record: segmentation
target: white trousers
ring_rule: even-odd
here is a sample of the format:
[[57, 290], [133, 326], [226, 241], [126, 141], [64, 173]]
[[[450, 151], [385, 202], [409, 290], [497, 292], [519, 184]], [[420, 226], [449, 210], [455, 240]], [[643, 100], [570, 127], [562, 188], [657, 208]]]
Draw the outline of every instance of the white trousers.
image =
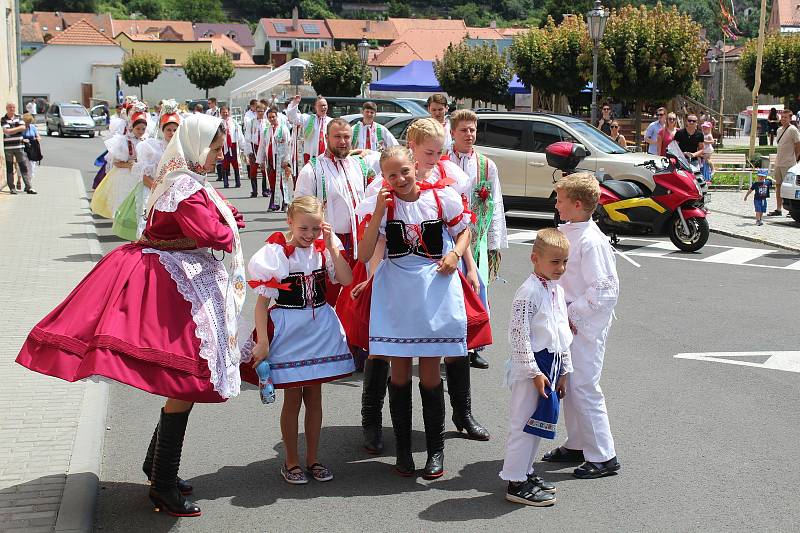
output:
[[527, 480], [527, 475], [534, 472], [533, 464], [542, 438], [522, 431], [530, 417], [537, 408], [539, 395], [533, 385], [532, 380], [517, 380], [512, 383], [510, 404], [509, 425], [503, 469], [500, 473], [501, 479], [508, 481], [519, 482]]
[[609, 328], [607, 327], [597, 338], [589, 338], [581, 334], [576, 335], [571, 345], [571, 356], [573, 371], [569, 376], [566, 394], [561, 403], [567, 432], [567, 439], [564, 445], [567, 449], [582, 450], [586, 460], [592, 462], [604, 462], [616, 456], [604, 396], [599, 384], [602, 371], [606, 340]]

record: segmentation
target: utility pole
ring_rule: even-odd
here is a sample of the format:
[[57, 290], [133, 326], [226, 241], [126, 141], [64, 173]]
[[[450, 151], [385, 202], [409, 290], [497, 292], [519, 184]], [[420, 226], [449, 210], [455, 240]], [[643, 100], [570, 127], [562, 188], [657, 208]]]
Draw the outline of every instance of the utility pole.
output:
[[758, 103], [761, 81], [761, 74], [765, 36], [766, 0], [761, 0], [759, 27], [759, 31], [757, 43], [757, 57], [755, 69], [755, 76], [752, 101], [751, 126], [750, 132], [749, 159], [752, 160], [755, 153], [755, 145], [756, 133], [758, 126]]

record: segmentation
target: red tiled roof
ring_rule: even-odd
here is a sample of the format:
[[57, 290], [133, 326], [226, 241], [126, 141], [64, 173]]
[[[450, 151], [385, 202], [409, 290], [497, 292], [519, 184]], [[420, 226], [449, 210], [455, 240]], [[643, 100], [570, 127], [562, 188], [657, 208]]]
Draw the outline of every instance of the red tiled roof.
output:
[[441, 56], [449, 44], [461, 42], [467, 34], [467, 30], [465, 26], [463, 29], [455, 30], [431, 29], [419, 29], [409, 30], [404, 33], [369, 63], [370, 66], [405, 66], [414, 60], [422, 60], [433, 61]]
[[48, 45], [75, 45], [98, 46], [119, 46], [114, 40], [102, 33], [89, 22], [85, 19], [82, 19], [53, 37], [48, 41]]
[[330, 31], [332, 38], [346, 40], [360, 40], [363, 36], [369, 40], [390, 41], [398, 38], [398, 33], [394, 24], [390, 21], [359, 20], [337, 19], [324, 19]]
[[180, 35], [181, 40], [188, 41], [195, 40], [193, 24], [188, 21], [156, 20], [113, 20], [113, 36], [115, 37], [124, 31], [129, 36], [136, 34], [154, 34], [158, 35], [166, 29], [170, 28], [176, 33]]
[[44, 43], [44, 37], [40, 27], [36, 23], [30, 22], [25, 22], [21, 20], [21, 28], [20, 26], [21, 40], [24, 43]]
[[197, 39], [208, 37], [215, 35], [235, 35], [235, 38], [231, 37], [232, 40], [243, 47], [253, 47], [255, 44], [252, 34], [248, 25], [239, 23], [196, 23], [194, 26], [194, 38]]
[[83, 19], [87, 20], [102, 33], [110, 35], [112, 32], [112, 21], [111, 16], [107, 14], [56, 12], [35, 11], [31, 14], [21, 14], [21, 18], [24, 23], [27, 20], [38, 25], [44, 34], [54, 35], [60, 32]]
[[772, 14], [770, 24], [771, 29], [777, 30], [784, 27], [796, 27], [800, 26], [800, 3], [796, 0], [773, 0]]
[[[285, 38], [332, 39], [331, 34], [324, 20], [308, 19], [298, 19], [296, 28], [292, 28], [292, 19], [283, 19], [263, 18], [259, 21], [267, 36], [271, 38]], [[302, 25], [311, 26], [316, 26], [319, 33], [307, 33]], [[276, 26], [285, 28], [286, 32], [278, 32]]]
[[221, 54], [225, 54], [229, 55], [234, 54], [239, 54], [240, 58], [237, 60], [233, 60], [234, 65], [238, 66], [255, 64], [251, 56], [241, 45], [234, 41], [226, 35], [222, 34], [208, 38], [198, 39], [201, 41], [210, 41], [214, 52]]

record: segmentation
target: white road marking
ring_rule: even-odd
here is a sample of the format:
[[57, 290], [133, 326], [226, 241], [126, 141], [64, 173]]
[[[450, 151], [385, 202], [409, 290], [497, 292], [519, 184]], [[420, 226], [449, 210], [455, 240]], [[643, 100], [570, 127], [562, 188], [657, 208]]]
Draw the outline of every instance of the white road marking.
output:
[[743, 264], [768, 254], [773, 250], [766, 249], [756, 249], [752, 248], [736, 247], [703, 259], [704, 262], [731, 264]]
[[800, 270], [800, 261], [798, 261], [794, 263], [789, 265], [790, 266], [785, 267], [786, 269], [795, 270]]
[[[800, 351], [755, 351], [751, 352], [718, 352], [696, 353], [681, 353], [674, 356], [674, 358], [695, 360], [744, 366], [800, 373]], [[759, 357], [769, 357], [762, 363], [747, 361], [736, 359], [729, 359], [735, 357], [739, 358], [748, 356]]]

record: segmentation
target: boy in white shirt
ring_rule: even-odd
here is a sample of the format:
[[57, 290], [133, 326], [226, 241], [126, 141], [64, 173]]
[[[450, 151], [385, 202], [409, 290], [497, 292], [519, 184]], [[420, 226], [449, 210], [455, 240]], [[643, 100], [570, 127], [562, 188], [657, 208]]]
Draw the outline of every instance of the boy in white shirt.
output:
[[508, 501], [533, 506], [552, 506], [556, 501], [556, 487], [536, 475], [532, 465], [542, 438], [554, 439], [558, 419], [559, 399], [564, 397], [567, 384], [567, 374], [572, 371], [569, 350], [572, 339], [563, 290], [556, 282], [566, 271], [570, 245], [565, 235], [553, 227], [538, 231], [531, 255], [534, 271], [516, 292], [512, 305], [512, 313], [509, 328], [510, 357], [506, 365], [506, 382], [511, 388], [509, 426], [505, 457], [500, 477], [509, 482], [506, 497]]
[[558, 227], [570, 241], [569, 261], [570, 267], [559, 283], [564, 289], [570, 325], [574, 337], [570, 349], [571, 360], [574, 368], [564, 400], [564, 416], [567, 432], [566, 443], [544, 455], [543, 460], [553, 462], [585, 462], [572, 473], [580, 479], [592, 479], [615, 474], [621, 468], [616, 456], [604, 396], [599, 384], [602, 370], [606, 340], [619, 290], [614, 254], [607, 237], [591, 219], [600, 195], [599, 183], [592, 173], [582, 172], [563, 177], [556, 184], [556, 207], [562, 220], [569, 222]]

